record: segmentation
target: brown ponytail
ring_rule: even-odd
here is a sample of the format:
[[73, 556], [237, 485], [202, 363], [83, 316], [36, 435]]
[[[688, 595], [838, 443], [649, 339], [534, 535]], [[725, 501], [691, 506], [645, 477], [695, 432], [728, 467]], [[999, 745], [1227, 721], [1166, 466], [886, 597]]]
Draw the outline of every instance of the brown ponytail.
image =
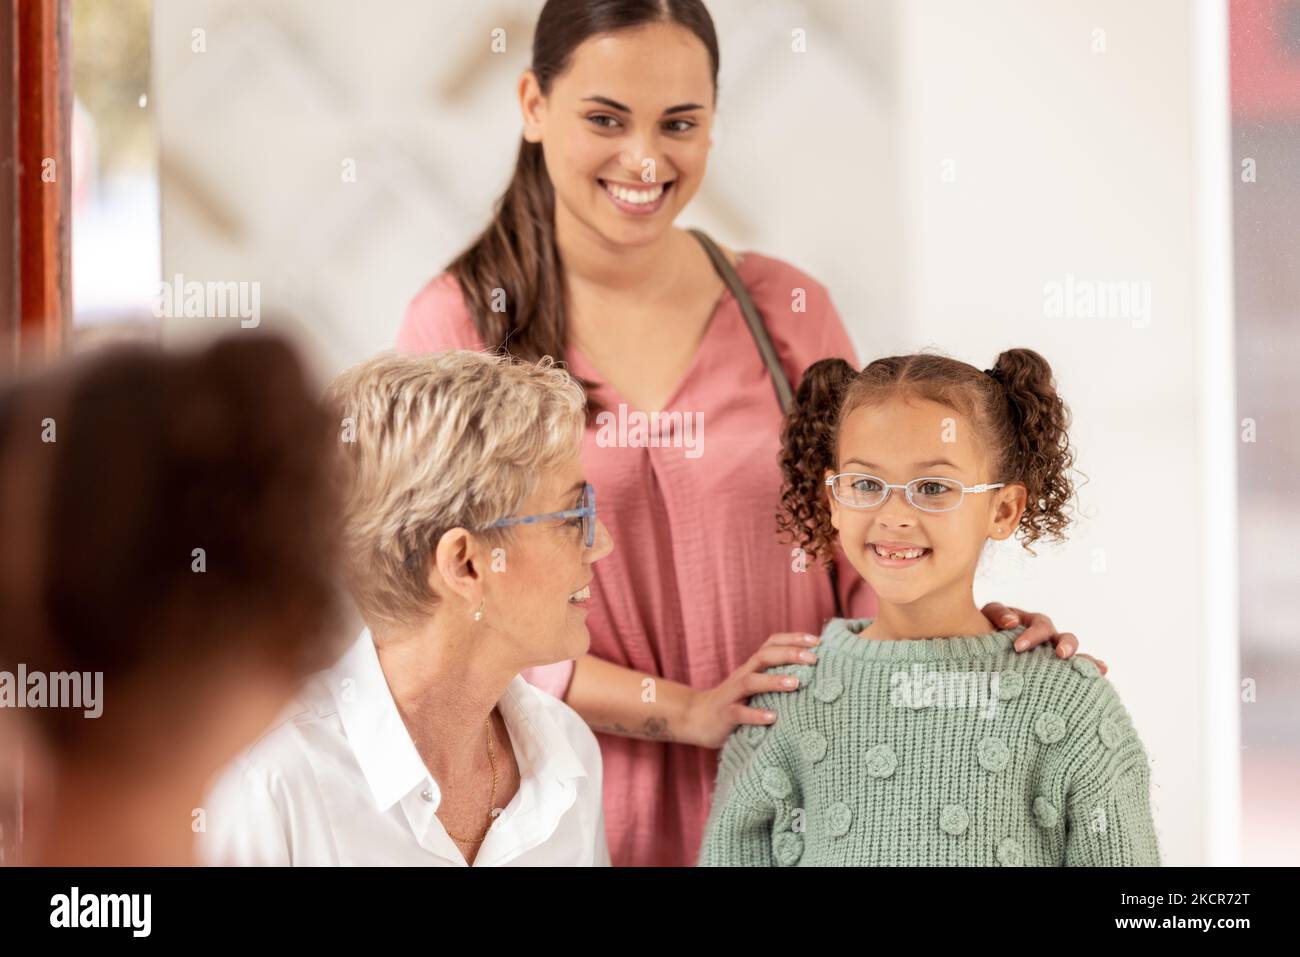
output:
[[824, 481], [826, 469], [834, 468], [839, 417], [847, 393], [858, 374], [843, 358], [821, 359], [806, 370], [785, 420], [782, 435], [781, 465], [783, 474], [782, 504], [777, 517], [779, 531], [792, 535], [792, 540], [812, 558], [820, 557], [829, 562], [834, 533]]
[[[450, 263], [446, 270], [455, 276], [481, 339], [487, 347], [533, 362], [548, 355], [562, 360], [566, 353], [566, 296], [563, 267], [555, 239], [555, 195], [540, 143], [521, 142], [512, 180], [497, 204], [493, 220], [479, 237]], [[544, 96], [549, 95], [554, 79], [568, 69], [573, 51], [589, 37], [652, 23], [677, 23], [694, 33], [704, 44], [710, 56], [716, 98], [719, 51], [713, 20], [701, 0], [547, 0], [536, 23], [530, 67]]]
[[[490, 349], [500, 349], [534, 361], [544, 355], [555, 357], [564, 355], [564, 293], [560, 259], [554, 236], [554, 190], [545, 166], [541, 144], [521, 141], [514, 174], [506, 191], [498, 203], [494, 219], [476, 241], [447, 267], [458, 280], [466, 303], [482, 341]], [[504, 292], [504, 304], [494, 303], [500, 289]]]
[[1074, 456], [1069, 443], [1070, 414], [1067, 406], [1057, 393], [1050, 365], [1039, 353], [1026, 349], [1011, 349], [1000, 354], [988, 374], [998, 385], [1006, 403], [1005, 428], [999, 442], [1006, 451], [1003, 474], [1014, 475], [1027, 489], [1027, 503], [1019, 526], [1023, 542], [1027, 547], [1044, 535], [1060, 541], [1069, 522], [1068, 509], [1075, 491], [1070, 476]]
[[808, 368], [784, 426], [781, 459], [784, 481], [778, 527], [811, 555], [829, 562], [834, 535], [824, 474], [835, 467], [839, 427], [847, 415], [861, 406], [904, 393], [937, 402], [971, 417], [982, 436], [994, 472], [989, 481], [1023, 484], [1028, 499], [1017, 532], [1027, 550], [1043, 536], [1060, 541], [1069, 523], [1075, 489], [1071, 477], [1074, 456], [1068, 440], [1069, 409], [1057, 393], [1049, 364], [1041, 355], [1029, 349], [1012, 349], [1000, 354], [993, 368], [982, 372], [969, 364], [942, 355], [920, 354], [881, 358], [857, 373], [842, 359], [821, 360]]

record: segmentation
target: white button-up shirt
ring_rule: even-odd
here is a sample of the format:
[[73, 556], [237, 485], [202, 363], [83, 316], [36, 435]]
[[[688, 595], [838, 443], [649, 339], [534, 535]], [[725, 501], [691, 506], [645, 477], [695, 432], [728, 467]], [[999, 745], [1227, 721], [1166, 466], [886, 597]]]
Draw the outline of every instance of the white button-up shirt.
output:
[[[423, 763], [397, 709], [368, 629], [335, 666], [312, 677], [278, 723], [223, 771], [205, 801], [197, 853], [209, 865], [394, 865], [466, 866], [466, 861], [436, 815], [443, 795]], [[520, 771], [519, 790], [492, 825], [474, 860], [474, 866], [609, 866], [602, 808], [602, 766], [598, 742], [583, 720], [563, 702], [515, 676], [498, 702]]]

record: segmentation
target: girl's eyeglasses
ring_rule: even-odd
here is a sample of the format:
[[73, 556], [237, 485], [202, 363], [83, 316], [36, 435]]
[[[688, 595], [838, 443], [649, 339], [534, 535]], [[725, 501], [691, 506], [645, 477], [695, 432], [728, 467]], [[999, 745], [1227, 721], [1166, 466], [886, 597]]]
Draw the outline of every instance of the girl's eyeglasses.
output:
[[557, 512], [526, 516], [520, 516], [501, 519], [488, 526], [490, 528], [537, 523], [542, 521], [581, 518], [586, 547], [591, 548], [594, 543], [596, 523], [596, 500], [594, 487], [589, 483], [585, 483], [576, 508]]
[[908, 502], [920, 510], [933, 513], [950, 511], [958, 508], [966, 494], [976, 494], [1003, 487], [1005, 483], [984, 484], [968, 487], [953, 479], [932, 477], [917, 478], [905, 484], [889, 484], [878, 478], [867, 474], [845, 472], [828, 477], [825, 481], [837, 502], [851, 509], [872, 509], [884, 504], [892, 489], [904, 490]]

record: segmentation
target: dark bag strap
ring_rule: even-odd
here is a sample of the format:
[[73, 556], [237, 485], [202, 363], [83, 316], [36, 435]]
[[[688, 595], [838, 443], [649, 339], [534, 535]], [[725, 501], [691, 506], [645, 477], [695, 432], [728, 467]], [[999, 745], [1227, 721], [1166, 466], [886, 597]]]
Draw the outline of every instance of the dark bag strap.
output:
[[[724, 280], [738, 304], [761, 356], [768, 370], [783, 414], [788, 413], [793, 403], [793, 388], [778, 358], [762, 317], [739, 275], [726, 256], [707, 234], [698, 229], [689, 229], [690, 233], [698, 240], [708, 254], [716, 270]], [[837, 569], [833, 561], [828, 568], [834, 601], [836, 617], [844, 618], [844, 613], [840, 597]]]

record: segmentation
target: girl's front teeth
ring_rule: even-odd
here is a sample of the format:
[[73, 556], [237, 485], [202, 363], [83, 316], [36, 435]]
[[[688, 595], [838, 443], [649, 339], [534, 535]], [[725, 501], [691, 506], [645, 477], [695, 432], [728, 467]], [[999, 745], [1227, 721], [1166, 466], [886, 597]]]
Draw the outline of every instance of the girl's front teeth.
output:
[[579, 602], [589, 599], [591, 594], [590, 585], [587, 585], [570, 596], [568, 600], [570, 602]]
[[636, 204], [648, 204], [657, 201], [663, 193], [665, 184], [656, 184], [648, 190], [631, 190], [602, 181], [605, 189], [612, 195], [625, 202]]
[[873, 545], [873, 549], [882, 557], [893, 559], [909, 559], [918, 558], [928, 550], [923, 548], [889, 551], [882, 550], [879, 546]]

